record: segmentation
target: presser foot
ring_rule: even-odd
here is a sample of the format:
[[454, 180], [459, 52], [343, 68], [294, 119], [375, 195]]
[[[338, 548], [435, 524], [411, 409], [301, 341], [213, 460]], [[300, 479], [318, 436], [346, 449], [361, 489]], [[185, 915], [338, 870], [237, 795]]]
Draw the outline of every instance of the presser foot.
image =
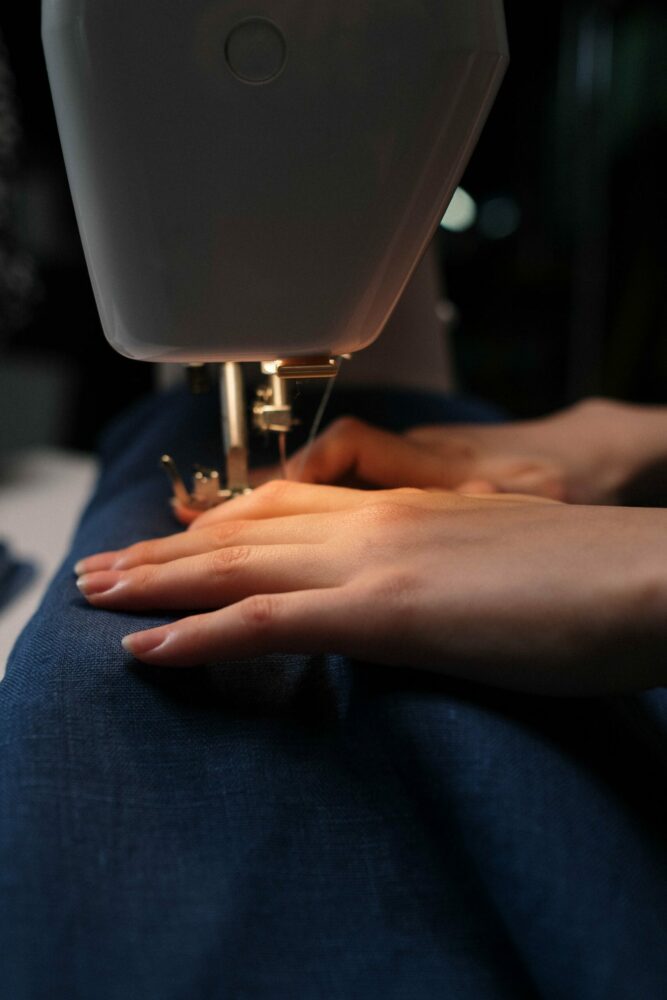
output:
[[[222, 487], [220, 473], [214, 469], [196, 466], [192, 491], [188, 490], [172, 457], [168, 455], [162, 455], [161, 463], [171, 482], [173, 493], [171, 503], [194, 513], [202, 513], [235, 497], [251, 493], [248, 466], [247, 421], [244, 387], [240, 363], [230, 361], [219, 364], [219, 379], [223, 447], [226, 465], [226, 486]], [[329, 387], [324, 397], [326, 402], [342, 358], [325, 356], [279, 360], [261, 363], [262, 373], [268, 377], [266, 383], [257, 389], [252, 414], [255, 430], [277, 433], [282, 467], [286, 469], [286, 435], [298, 421], [293, 418], [288, 386], [294, 379], [329, 379]], [[209, 375], [205, 365], [190, 365], [188, 371], [192, 389], [199, 389], [203, 377]]]
[[225, 502], [237, 496], [249, 494], [253, 491], [249, 485], [230, 485], [226, 487], [221, 486], [220, 474], [217, 470], [196, 466], [193, 481], [193, 490], [189, 491], [172, 457], [164, 454], [161, 459], [161, 463], [171, 482], [173, 493], [171, 500], [172, 506], [178, 505], [192, 512], [201, 513]]

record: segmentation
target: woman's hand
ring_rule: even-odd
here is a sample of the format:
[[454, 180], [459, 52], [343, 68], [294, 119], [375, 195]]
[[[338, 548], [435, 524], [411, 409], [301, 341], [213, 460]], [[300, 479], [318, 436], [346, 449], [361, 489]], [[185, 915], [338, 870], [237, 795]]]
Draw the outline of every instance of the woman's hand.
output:
[[[667, 409], [632, 406], [603, 400], [590, 400], [543, 419], [497, 425], [445, 426], [419, 427], [402, 435], [391, 434], [350, 417], [337, 421], [315, 441], [310, 450], [297, 452], [288, 462], [288, 479], [311, 483], [367, 485], [387, 488], [404, 487], [456, 489], [465, 493], [504, 492], [536, 495], [578, 503], [614, 503], [622, 486], [646, 465], [667, 454]], [[177, 515], [186, 523], [194, 516], [180, 510]]]
[[185, 610], [205, 612], [125, 638], [124, 644], [138, 658], [153, 665], [186, 666], [271, 652], [337, 652], [376, 663], [413, 666], [525, 691], [567, 694], [637, 689], [665, 682], [664, 646], [667, 635], [667, 513], [662, 511], [577, 507], [512, 495], [475, 496], [410, 489], [372, 492], [278, 481], [202, 515], [185, 532], [91, 557], [77, 565], [80, 588], [92, 605], [113, 610]]

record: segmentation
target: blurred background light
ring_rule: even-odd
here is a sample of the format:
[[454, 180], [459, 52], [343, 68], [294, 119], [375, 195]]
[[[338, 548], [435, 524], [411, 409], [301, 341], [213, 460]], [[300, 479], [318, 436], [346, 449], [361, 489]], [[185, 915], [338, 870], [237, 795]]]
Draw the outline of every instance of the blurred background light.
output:
[[521, 219], [521, 213], [518, 205], [512, 197], [500, 196], [489, 199], [481, 205], [479, 213], [479, 229], [482, 235], [488, 239], [497, 240], [506, 238], [516, 232], [519, 227]]
[[472, 197], [462, 188], [458, 186], [441, 222], [442, 229], [452, 232], [462, 232], [468, 230], [474, 225], [477, 218], [477, 206]]

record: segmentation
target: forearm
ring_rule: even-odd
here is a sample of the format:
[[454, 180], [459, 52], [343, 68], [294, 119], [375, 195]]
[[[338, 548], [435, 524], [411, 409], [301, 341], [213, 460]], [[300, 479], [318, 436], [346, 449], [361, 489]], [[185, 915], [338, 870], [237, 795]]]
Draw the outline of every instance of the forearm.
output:
[[486, 683], [557, 696], [598, 696], [667, 686], [667, 510], [646, 510], [607, 506], [554, 505], [551, 509], [523, 507], [521, 532], [512, 539], [509, 552], [500, 539], [486, 538], [475, 577], [474, 595], [459, 574], [455, 588], [471, 602], [453, 615], [450, 567], [439, 590], [441, 602], [434, 620], [436, 637], [445, 622], [452, 656], [440, 662], [457, 664], [457, 673]]

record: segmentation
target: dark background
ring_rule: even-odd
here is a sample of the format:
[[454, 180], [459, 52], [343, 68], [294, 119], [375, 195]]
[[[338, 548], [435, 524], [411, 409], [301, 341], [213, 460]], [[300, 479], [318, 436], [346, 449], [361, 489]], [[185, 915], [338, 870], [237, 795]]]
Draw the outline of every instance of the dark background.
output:
[[[478, 205], [478, 222], [466, 232], [437, 234], [449, 293], [461, 313], [454, 344], [461, 389], [501, 404], [517, 416], [538, 415], [592, 393], [637, 401], [664, 402], [667, 379], [664, 222], [667, 167], [667, 7], [663, 0], [553, 0], [505, 0], [512, 61], [495, 108], [462, 183]], [[118, 356], [102, 336], [70, 204], [41, 50], [39, 0], [1, 5], [0, 26], [6, 69], [0, 73], [0, 422], [10, 445], [41, 438], [67, 447], [90, 448], [108, 417], [152, 386], [152, 366]]]

